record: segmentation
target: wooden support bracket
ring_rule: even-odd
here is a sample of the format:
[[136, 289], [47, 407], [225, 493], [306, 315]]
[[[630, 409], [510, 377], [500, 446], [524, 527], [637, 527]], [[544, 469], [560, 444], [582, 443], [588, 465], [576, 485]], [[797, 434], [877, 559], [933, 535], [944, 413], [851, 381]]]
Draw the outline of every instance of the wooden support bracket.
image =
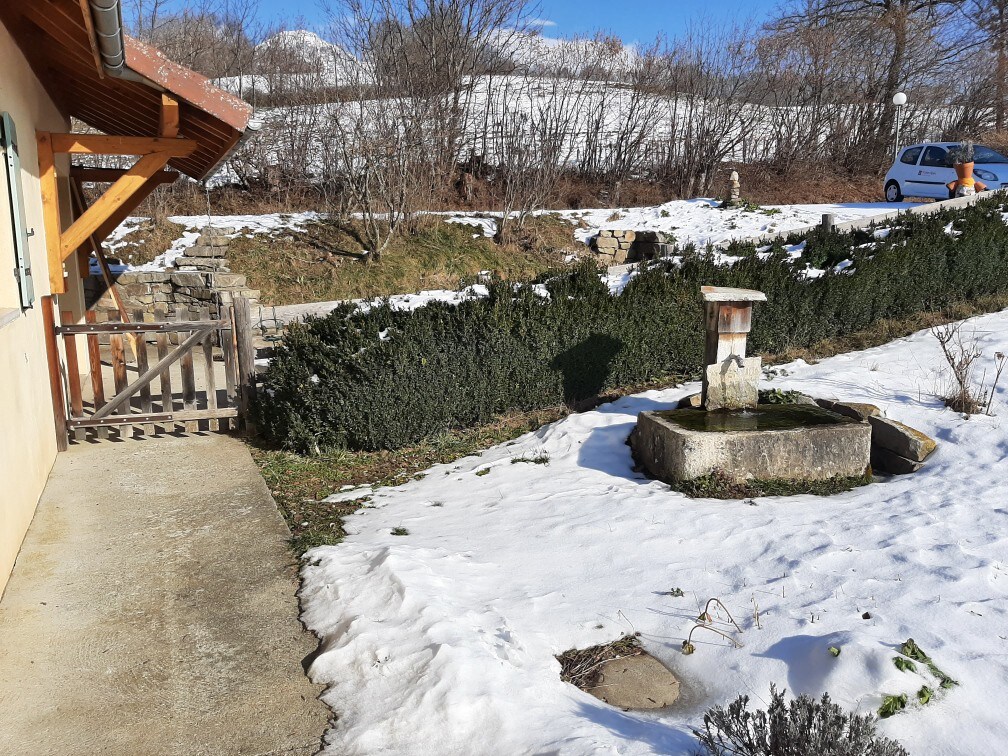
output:
[[[176, 138], [178, 130], [178, 103], [166, 95], [162, 101], [159, 137], [122, 137], [92, 134], [61, 134], [39, 131], [37, 135], [41, 190], [47, 249], [50, 289], [53, 294], [66, 293], [62, 263], [86, 243], [103, 240], [141, 202], [159, 185], [174, 180], [179, 174], [162, 170], [170, 159], [190, 154], [198, 145], [194, 140]], [[55, 160], [55, 155], [60, 153], [134, 155], [142, 156], [131, 168], [120, 172], [109, 169], [78, 169], [71, 172], [93, 180], [107, 180], [113, 183], [101, 197], [66, 229], [62, 228]]]
[[165, 152], [156, 152], [142, 157], [91, 206], [62, 233], [60, 243], [61, 261], [76, 251], [102, 224], [115, 210], [125, 205], [143, 186], [152, 175], [162, 169], [171, 156]]

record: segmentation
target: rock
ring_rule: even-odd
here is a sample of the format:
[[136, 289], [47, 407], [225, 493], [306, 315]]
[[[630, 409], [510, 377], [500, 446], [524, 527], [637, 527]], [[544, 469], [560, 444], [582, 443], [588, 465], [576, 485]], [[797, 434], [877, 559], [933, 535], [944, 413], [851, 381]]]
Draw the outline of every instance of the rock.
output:
[[642, 710], [664, 708], [674, 703], [680, 695], [680, 683], [673, 673], [653, 656], [643, 653], [639, 655], [610, 660], [604, 663], [600, 669], [599, 684], [586, 692], [617, 708]]
[[857, 420], [864, 420], [870, 417], [881, 417], [881, 411], [877, 406], [867, 403], [844, 402], [818, 398], [814, 400], [820, 407]]
[[619, 242], [613, 237], [600, 237], [596, 241], [596, 247], [600, 250], [616, 250], [619, 246]]
[[907, 474], [915, 472], [922, 468], [924, 463], [920, 461], [910, 460], [882, 447], [873, 446], [871, 453], [871, 463], [873, 470], [893, 474]]
[[171, 274], [171, 280], [174, 285], [182, 288], [193, 287], [202, 287], [206, 285], [204, 277], [202, 274], [194, 272], [177, 272]]
[[226, 254], [226, 250], [218, 246], [213, 246], [198, 244], [185, 250], [186, 257], [198, 257], [205, 258], [222, 257]]
[[935, 450], [937, 445], [935, 441], [919, 431], [896, 421], [870, 415], [868, 419], [872, 427], [872, 446], [892, 452], [911, 461], [922, 462]]
[[726, 360], [721, 363], [707, 366], [705, 383], [706, 393], [702, 403], [707, 410], [755, 408], [758, 402], [758, 383], [761, 376], [761, 357], [750, 357], [744, 359], [741, 367], [733, 360]]
[[244, 288], [247, 282], [244, 274], [224, 273], [215, 273], [211, 275], [211, 280], [213, 287], [218, 288], [240, 287]]
[[682, 398], [678, 403], [676, 408], [679, 409], [694, 408], [698, 408], [702, 406], [702, 397], [700, 393], [698, 393]]

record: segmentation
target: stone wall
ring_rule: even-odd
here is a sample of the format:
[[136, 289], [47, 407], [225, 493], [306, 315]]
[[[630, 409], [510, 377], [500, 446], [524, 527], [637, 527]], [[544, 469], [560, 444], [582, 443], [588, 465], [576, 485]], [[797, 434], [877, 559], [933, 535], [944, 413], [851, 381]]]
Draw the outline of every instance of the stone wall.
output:
[[[175, 260], [175, 266], [162, 271], [128, 271], [115, 275], [117, 288], [127, 310], [131, 314], [138, 310], [151, 314], [156, 320], [173, 319], [181, 312], [199, 313], [206, 308], [216, 317], [220, 306], [229, 304], [235, 296], [243, 296], [253, 301], [253, 306], [258, 299], [259, 292], [248, 288], [245, 275], [232, 273], [227, 255], [233, 229], [208, 228], [201, 234], [196, 243]], [[101, 311], [116, 311], [116, 305], [101, 276], [91, 275], [85, 284], [89, 308]]]
[[616, 229], [602, 229], [591, 243], [591, 247], [601, 262], [607, 265], [620, 265], [627, 263], [658, 258], [669, 253], [674, 243], [674, 237], [670, 234], [658, 231], [640, 231]]

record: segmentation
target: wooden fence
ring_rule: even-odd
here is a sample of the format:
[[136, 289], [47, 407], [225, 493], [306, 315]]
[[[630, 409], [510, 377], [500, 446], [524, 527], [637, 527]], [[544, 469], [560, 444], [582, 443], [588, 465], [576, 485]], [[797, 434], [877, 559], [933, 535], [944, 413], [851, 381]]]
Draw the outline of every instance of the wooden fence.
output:
[[[63, 340], [65, 359], [63, 365], [57, 365], [59, 389], [65, 381], [66, 397], [54, 397], [54, 406], [64, 407], [62, 427], [57, 416], [57, 437], [64, 449], [70, 434], [79, 441], [89, 437], [108, 438], [113, 427], [120, 437], [178, 432], [233, 430], [249, 425], [248, 410], [255, 387], [254, 356], [249, 302], [238, 298], [231, 306], [219, 306], [219, 315], [213, 318], [208, 308], [199, 314], [184, 312], [174, 321], [144, 322], [143, 312], [135, 314], [131, 323], [122, 322], [118, 313], [98, 314], [88, 310], [83, 324], [74, 323], [70, 312], [60, 312], [60, 325], [52, 331]], [[85, 336], [85, 355], [79, 355], [79, 336]]]

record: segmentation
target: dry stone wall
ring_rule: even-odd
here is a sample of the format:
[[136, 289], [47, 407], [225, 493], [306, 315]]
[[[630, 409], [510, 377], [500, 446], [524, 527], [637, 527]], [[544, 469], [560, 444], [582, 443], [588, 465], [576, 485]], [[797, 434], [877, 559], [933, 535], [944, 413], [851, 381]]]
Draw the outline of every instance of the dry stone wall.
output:
[[[245, 274], [232, 273], [228, 256], [230, 236], [235, 230], [226, 228], [208, 228], [201, 234], [196, 243], [175, 260], [175, 266], [162, 271], [126, 271], [116, 276], [117, 288], [127, 310], [131, 314], [139, 310], [151, 315], [154, 320], [173, 319], [186, 312], [196, 314], [208, 310], [216, 317], [221, 305], [229, 305], [235, 296], [243, 296], [255, 302], [259, 297], [259, 291], [248, 288]], [[91, 275], [85, 283], [89, 308], [99, 311], [115, 311], [117, 307], [101, 276]]]

